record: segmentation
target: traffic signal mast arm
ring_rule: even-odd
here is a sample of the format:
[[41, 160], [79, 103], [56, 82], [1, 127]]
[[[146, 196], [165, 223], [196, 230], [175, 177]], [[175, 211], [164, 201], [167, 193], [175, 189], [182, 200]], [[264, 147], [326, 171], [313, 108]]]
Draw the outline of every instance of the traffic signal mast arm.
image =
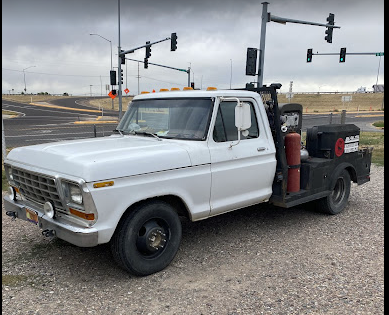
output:
[[269, 12], [269, 21], [278, 22], [276, 23], [286, 24], [287, 22], [291, 23], [304, 24], [311, 25], [322, 26], [332, 28], [340, 28], [340, 26], [337, 26], [328, 24], [312, 22], [299, 20], [290, 19], [276, 16], [272, 15]]
[[[182, 69], [168, 66], [157, 64], [149, 62], [148, 64], [162, 67], [171, 69], [180, 71], [188, 73], [189, 70]], [[144, 63], [143, 61], [129, 58], [126, 58], [126, 60], [128, 60]]]
[[[188, 88], [190, 85], [190, 68], [188, 68], [188, 70], [172, 67], [170, 66], [162, 65], [154, 63], [148, 62], [148, 64], [153, 65], [170, 69], [177, 70], [177, 71], [186, 72], [188, 75]], [[128, 58], [124, 58], [127, 60], [139, 62], [144, 63], [144, 61]]]
[[124, 51], [123, 50], [120, 54], [120, 56], [124, 55], [128, 53], [134, 53], [136, 50], [144, 48], [152, 45], [155, 44], [168, 40], [172, 39], [170, 38], [172, 37], [170, 37], [157, 41], [147, 44], [128, 50]]
[[[352, 53], [346, 52], [346, 55], [371, 55], [380, 56], [384, 56], [384, 52], [374, 52], [358, 53]], [[337, 53], [312, 53], [312, 55], [338, 55], [339, 57], [339, 52]]]

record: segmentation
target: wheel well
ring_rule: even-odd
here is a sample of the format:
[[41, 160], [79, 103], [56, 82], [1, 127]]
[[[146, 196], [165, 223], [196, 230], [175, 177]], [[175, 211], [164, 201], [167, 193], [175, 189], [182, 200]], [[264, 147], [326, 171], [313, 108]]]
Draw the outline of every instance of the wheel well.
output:
[[357, 175], [355, 170], [354, 167], [348, 166], [350, 167], [346, 167], [346, 169], [348, 172], [352, 181], [355, 183], [357, 182]]
[[128, 207], [126, 211], [122, 214], [122, 216], [119, 221], [115, 230], [116, 230], [126, 216], [132, 211], [143, 204], [144, 204], [150, 201], [156, 200], [160, 200], [165, 202], [171, 205], [176, 211], [179, 216], [183, 216], [190, 220], [191, 220], [191, 216], [189, 211], [186, 205], [182, 199], [174, 195], [164, 195], [166, 196], [161, 196], [145, 199], [137, 202]]

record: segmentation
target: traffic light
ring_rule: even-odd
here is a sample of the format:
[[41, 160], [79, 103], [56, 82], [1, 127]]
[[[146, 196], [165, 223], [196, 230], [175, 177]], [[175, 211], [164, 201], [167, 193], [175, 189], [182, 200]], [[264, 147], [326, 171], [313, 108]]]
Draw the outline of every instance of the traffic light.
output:
[[[326, 34], [325, 39], [328, 43], [332, 43], [333, 28], [331, 27], [327, 27], [325, 34]], [[334, 14], [330, 13], [329, 12], [329, 16], [327, 18], [328, 25], [334, 25]]]
[[116, 71], [112, 70], [110, 72], [110, 84], [112, 85], [116, 85]]
[[148, 59], [146, 58], [144, 58], [144, 69], [147, 69], [148, 67]]
[[246, 70], [246, 75], [250, 75], [255, 76], [256, 74], [257, 53], [257, 49], [255, 48], [247, 48]]
[[147, 45], [148, 45], [149, 46], [146, 46], [146, 57], [144, 58], [149, 59], [147, 58], [151, 57], [151, 45], [150, 45], [147, 44], [150, 44], [150, 41], [147, 41], [146, 44]]
[[307, 52], [307, 62], [311, 62], [312, 60], [312, 54], [313, 56], [312, 51], [312, 49], [308, 49]]
[[112, 95], [116, 95], [116, 90], [112, 90]]
[[341, 48], [340, 51], [340, 55], [339, 62], [342, 63], [340, 62], [345, 62], [346, 54], [346, 48], [344, 47], [345, 48]]
[[123, 69], [120, 69], [120, 82], [123, 86]]
[[195, 89], [195, 83], [193, 82], [191, 82], [191, 88], [194, 89]]
[[[120, 58], [121, 56], [121, 64], [125, 64], [125, 55], [121, 55]], [[124, 52], [124, 50], [121, 50], [121, 52]]]
[[171, 51], [175, 51], [177, 48], [177, 37], [176, 33], [172, 33], [171, 36]]

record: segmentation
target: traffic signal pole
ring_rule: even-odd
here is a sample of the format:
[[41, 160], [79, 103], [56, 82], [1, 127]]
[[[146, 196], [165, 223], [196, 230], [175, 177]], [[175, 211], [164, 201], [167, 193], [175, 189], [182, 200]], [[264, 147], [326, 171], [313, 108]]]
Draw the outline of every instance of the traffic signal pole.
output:
[[[340, 28], [339, 26], [335, 26], [332, 24], [333, 22], [334, 15], [330, 13], [330, 16], [327, 18], [328, 24], [319, 23], [300, 20], [291, 19], [280, 17], [273, 15], [268, 11], [267, 7], [269, 3], [267, 2], [263, 2], [262, 14], [261, 35], [259, 53], [258, 78], [258, 87], [262, 87], [263, 83], [264, 63], [265, 44], [266, 30], [266, 22], [275, 22], [283, 24], [290, 23], [304, 24], [309, 25], [322, 26], [332, 30], [334, 28]], [[331, 33], [331, 38], [326, 38], [327, 42], [332, 42], [332, 31]]]
[[267, 5], [270, 3], [266, 2], [262, 2], [263, 7], [262, 12], [261, 34], [260, 41], [259, 56], [258, 77], [258, 81], [257, 86], [258, 88], [262, 87], [263, 83], [264, 62], [265, 46], [266, 30], [266, 26], [269, 19], [268, 15], [270, 15], [271, 14], [267, 12]]

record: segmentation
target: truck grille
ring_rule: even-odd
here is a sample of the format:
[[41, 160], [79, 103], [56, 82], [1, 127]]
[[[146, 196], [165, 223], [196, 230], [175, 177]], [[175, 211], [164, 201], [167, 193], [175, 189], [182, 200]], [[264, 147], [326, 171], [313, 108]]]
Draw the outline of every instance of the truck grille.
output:
[[50, 201], [54, 206], [55, 208], [64, 210], [60, 197], [57, 190], [55, 179], [52, 177], [35, 173], [32, 173], [24, 170], [13, 168], [12, 174], [15, 182], [19, 188], [20, 192], [27, 200], [35, 202], [43, 205], [46, 201]]

